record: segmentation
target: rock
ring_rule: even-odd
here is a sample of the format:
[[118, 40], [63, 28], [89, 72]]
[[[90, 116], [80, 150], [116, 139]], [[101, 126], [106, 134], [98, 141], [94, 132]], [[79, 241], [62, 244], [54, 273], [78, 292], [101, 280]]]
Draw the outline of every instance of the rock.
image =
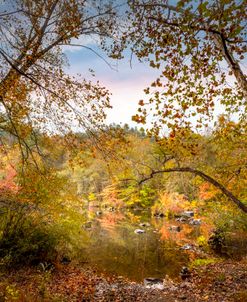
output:
[[145, 230], [140, 229], [136, 229], [134, 232], [134, 233], [139, 234], [145, 233]]
[[187, 221], [188, 220], [184, 217], [180, 217], [176, 219], [176, 221], [181, 222], [182, 222], [182, 223]]
[[192, 250], [194, 247], [193, 246], [189, 244], [185, 244], [184, 246], [180, 247], [180, 250]]
[[163, 218], [165, 216], [164, 213], [154, 213], [153, 215], [154, 217], [158, 217]]
[[182, 214], [182, 216], [189, 217], [193, 217], [194, 216], [194, 212], [192, 211], [184, 211]]
[[190, 277], [191, 275], [191, 274], [188, 268], [186, 267], [182, 267], [180, 274], [180, 275], [182, 279], [183, 280], [184, 280]]
[[163, 290], [164, 288], [163, 279], [155, 278], [145, 278], [144, 281], [144, 286], [147, 288], [158, 289]]
[[169, 229], [170, 231], [175, 232], [180, 232], [181, 231], [181, 227], [179, 226], [170, 226]]
[[150, 223], [146, 222], [138, 224], [142, 227], [149, 227], [150, 225]]
[[194, 218], [190, 219], [189, 224], [192, 225], [201, 225], [201, 219], [192, 219]]
[[96, 214], [98, 216], [102, 215], [102, 211], [97, 211]]

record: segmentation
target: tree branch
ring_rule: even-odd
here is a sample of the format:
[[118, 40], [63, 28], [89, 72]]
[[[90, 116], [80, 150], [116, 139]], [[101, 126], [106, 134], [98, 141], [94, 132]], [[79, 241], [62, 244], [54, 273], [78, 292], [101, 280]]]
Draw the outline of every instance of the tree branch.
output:
[[175, 168], [159, 170], [153, 170], [150, 174], [150, 175], [143, 179], [139, 182], [139, 185], [143, 183], [148, 180], [152, 179], [155, 175], [164, 173], [179, 172], [187, 172], [192, 173], [199, 176], [203, 179], [212, 184], [217, 188], [221, 190], [222, 193], [226, 196], [234, 203], [244, 212], [247, 213], [247, 206], [243, 203], [220, 183], [210, 176], [198, 170], [190, 168], [191, 167], [183, 167], [179, 168]]
[[[247, 100], [247, 79], [240, 66], [233, 56], [230, 52], [227, 46], [227, 43], [241, 43], [244, 41], [234, 41], [230, 39], [220, 30], [215, 29], [210, 26], [210, 20], [204, 21], [199, 22], [201, 18], [200, 16], [194, 13], [179, 7], [170, 5], [166, 3], [162, 4], [156, 3], [150, 3], [135, 5], [133, 6], [137, 6], [146, 8], [159, 7], [175, 12], [182, 17], [184, 16], [186, 21], [186, 16], [190, 16], [194, 20], [200, 23], [197, 25], [192, 24], [189, 22], [185, 24], [189, 28], [195, 30], [204, 31], [204, 32], [212, 34], [213, 41], [217, 47], [218, 47], [233, 73], [242, 91], [245, 100]], [[179, 28], [181, 27], [181, 24], [175, 21], [170, 21], [166, 18], [161, 18], [150, 16], [148, 18], [157, 22], [162, 23], [168, 26], [173, 26]]]

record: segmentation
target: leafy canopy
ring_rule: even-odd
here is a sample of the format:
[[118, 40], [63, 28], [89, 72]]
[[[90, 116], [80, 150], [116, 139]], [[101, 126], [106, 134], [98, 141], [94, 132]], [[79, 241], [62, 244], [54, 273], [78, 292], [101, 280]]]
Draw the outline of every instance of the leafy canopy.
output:
[[140, 100], [138, 112], [132, 119], [137, 122], [145, 124], [150, 116], [152, 124], [152, 134], [158, 135], [161, 129], [166, 127], [174, 129], [181, 127], [189, 127], [193, 124], [200, 128], [215, 116], [219, 107], [223, 107], [229, 113], [236, 113], [241, 119], [245, 119], [247, 94], [247, 82], [243, 67], [247, 46], [246, 16], [247, 18], [246, 1], [225, 0], [207, 1], [165, 1], [133, 0], [128, 2], [130, 6], [129, 19], [129, 26], [123, 40], [124, 45], [130, 43], [132, 50], [140, 60], [148, 60], [151, 67], [162, 70], [160, 76], [145, 91], [148, 97], [148, 101]]
[[79, 37], [89, 38], [98, 37], [99, 41], [103, 44], [114, 36], [116, 16], [116, 12], [112, 5], [112, 1], [78, 0], [39, 0], [35, 1], [29, 0], [0, 1], [0, 63], [1, 67], [0, 74], [0, 128], [16, 137], [24, 159], [31, 150], [29, 139], [38, 149], [37, 138], [34, 129], [43, 131], [66, 133], [74, 126], [89, 132], [93, 127], [98, 127], [103, 121], [105, 117], [105, 109], [110, 108], [109, 93], [105, 87], [100, 86], [99, 82], [95, 82], [85, 79], [81, 76], [76, 78], [66, 74], [65, 69], [67, 62], [63, 46], [76, 44], [88, 48], [87, 46], [78, 42]]

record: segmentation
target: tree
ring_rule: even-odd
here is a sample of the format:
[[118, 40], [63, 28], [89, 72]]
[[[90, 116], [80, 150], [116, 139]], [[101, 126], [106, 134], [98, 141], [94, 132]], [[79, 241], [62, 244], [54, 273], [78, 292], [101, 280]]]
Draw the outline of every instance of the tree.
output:
[[[35, 1], [29, 0], [15, 0], [11, 1], [2, 1], [0, 8], [0, 34], [1, 38], [0, 53], [0, 62], [1, 66], [0, 77], [0, 129], [16, 137], [24, 160], [31, 154], [35, 145], [36, 152], [40, 152], [37, 141], [36, 130], [65, 133], [71, 130], [72, 121], [76, 120], [78, 126], [89, 132], [92, 131], [92, 125], [97, 126], [105, 119], [105, 109], [110, 107], [108, 89], [83, 78], [79, 79], [65, 74], [66, 58], [63, 52], [63, 45], [74, 45], [76, 40], [80, 37], [98, 37], [103, 45], [107, 39], [114, 36], [116, 13], [111, 1], [81, 0], [39, 0]], [[79, 46], [89, 48], [85, 45]]]
[[151, 67], [161, 69], [161, 75], [145, 91], [150, 97], [148, 102], [140, 101], [138, 112], [132, 119], [140, 123], [145, 123], [150, 112], [152, 110], [153, 123], [152, 134], [158, 135], [165, 125], [171, 128], [188, 127], [193, 123], [200, 127], [213, 117], [215, 110], [219, 104], [223, 105], [227, 112], [237, 112], [239, 117], [244, 119], [246, 111], [247, 91], [247, 80], [241, 65], [244, 61], [247, 48], [246, 16], [247, 18], [246, 1], [225, 0], [205, 1], [193, 1], [189, 0], [172, 2], [164, 1], [133, 0], [129, 2], [131, 10], [129, 16], [130, 26], [123, 43], [132, 43], [132, 51], [141, 59], [148, 59]]
[[[144, 91], [149, 98], [147, 102], [140, 100], [138, 112], [132, 119], [137, 122], [145, 124], [151, 116], [152, 125], [149, 134], [157, 139], [162, 144], [167, 143], [167, 138], [163, 136], [165, 130], [171, 131], [169, 135], [174, 142], [173, 147], [165, 157], [161, 169], [152, 169], [149, 175], [140, 180], [140, 184], [159, 173], [174, 172], [192, 173], [199, 176], [217, 187], [243, 211], [247, 213], [247, 207], [220, 182], [206, 173], [176, 160], [176, 138], [182, 141], [185, 135], [185, 140], [191, 136], [189, 129], [207, 127], [209, 121], [214, 118], [219, 105], [224, 106], [225, 113], [235, 113], [241, 121], [239, 135], [246, 135], [247, 78], [240, 64], [244, 61], [247, 45], [246, 16], [247, 18], [246, 1], [223, 0], [207, 1], [193, 1], [189, 0], [172, 2], [166, 1], [132, 0], [128, 1], [130, 8], [128, 21], [130, 25], [123, 38], [123, 46], [130, 44], [132, 51], [141, 60], [148, 60], [151, 67], [161, 69], [161, 75]], [[189, 152], [197, 146], [190, 142], [187, 146]], [[175, 160], [172, 167], [167, 168], [167, 163], [170, 159]]]

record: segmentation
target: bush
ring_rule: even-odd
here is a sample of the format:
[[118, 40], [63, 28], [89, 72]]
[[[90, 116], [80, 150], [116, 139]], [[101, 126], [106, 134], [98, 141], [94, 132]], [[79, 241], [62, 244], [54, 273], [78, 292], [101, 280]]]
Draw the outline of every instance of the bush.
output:
[[[26, 213], [8, 213], [7, 217], [5, 217], [0, 238], [0, 256], [3, 260], [3, 264], [37, 264], [41, 262], [49, 260], [50, 261], [54, 260], [56, 256], [56, 247], [58, 244], [59, 238], [54, 234], [53, 234], [50, 226], [45, 224], [40, 221], [37, 224], [37, 218], [32, 217]], [[18, 225], [15, 223], [18, 222]]]
[[203, 259], [201, 258], [197, 258], [199, 259], [195, 259], [190, 265], [190, 268], [200, 267], [201, 266], [205, 266], [211, 264], [213, 264], [219, 262], [219, 259], [213, 258], [207, 258]]
[[0, 256], [2, 264], [33, 264], [35, 265], [41, 262], [56, 262], [60, 260], [64, 257], [71, 259], [75, 258], [79, 258], [82, 249], [87, 241], [87, 234], [82, 230], [82, 226], [85, 221], [85, 217], [80, 213], [78, 208], [74, 207], [70, 207], [63, 204], [61, 209], [55, 208], [54, 212], [42, 207], [31, 210], [27, 208], [17, 211], [9, 210], [0, 216]]
[[175, 193], [164, 192], [160, 193], [159, 199], [154, 205], [152, 208], [152, 213], [162, 213], [164, 214], [168, 217], [173, 217], [174, 215], [179, 214], [186, 209], [191, 207], [190, 202], [187, 201], [183, 194]]
[[224, 256], [231, 257], [238, 259], [241, 259], [242, 256], [246, 255], [247, 238], [246, 234], [247, 228], [247, 218], [246, 214], [239, 211], [236, 207], [227, 205], [227, 206], [221, 203], [213, 203], [207, 214], [213, 222], [215, 226], [215, 230], [211, 235], [209, 239], [209, 244], [212, 249], [217, 253]]
[[225, 232], [235, 232], [236, 230], [240, 231], [247, 232], [247, 218], [246, 214], [240, 211], [236, 208], [228, 205], [227, 207], [223, 205], [220, 203], [214, 203], [209, 214], [214, 223], [216, 227], [224, 231]]

